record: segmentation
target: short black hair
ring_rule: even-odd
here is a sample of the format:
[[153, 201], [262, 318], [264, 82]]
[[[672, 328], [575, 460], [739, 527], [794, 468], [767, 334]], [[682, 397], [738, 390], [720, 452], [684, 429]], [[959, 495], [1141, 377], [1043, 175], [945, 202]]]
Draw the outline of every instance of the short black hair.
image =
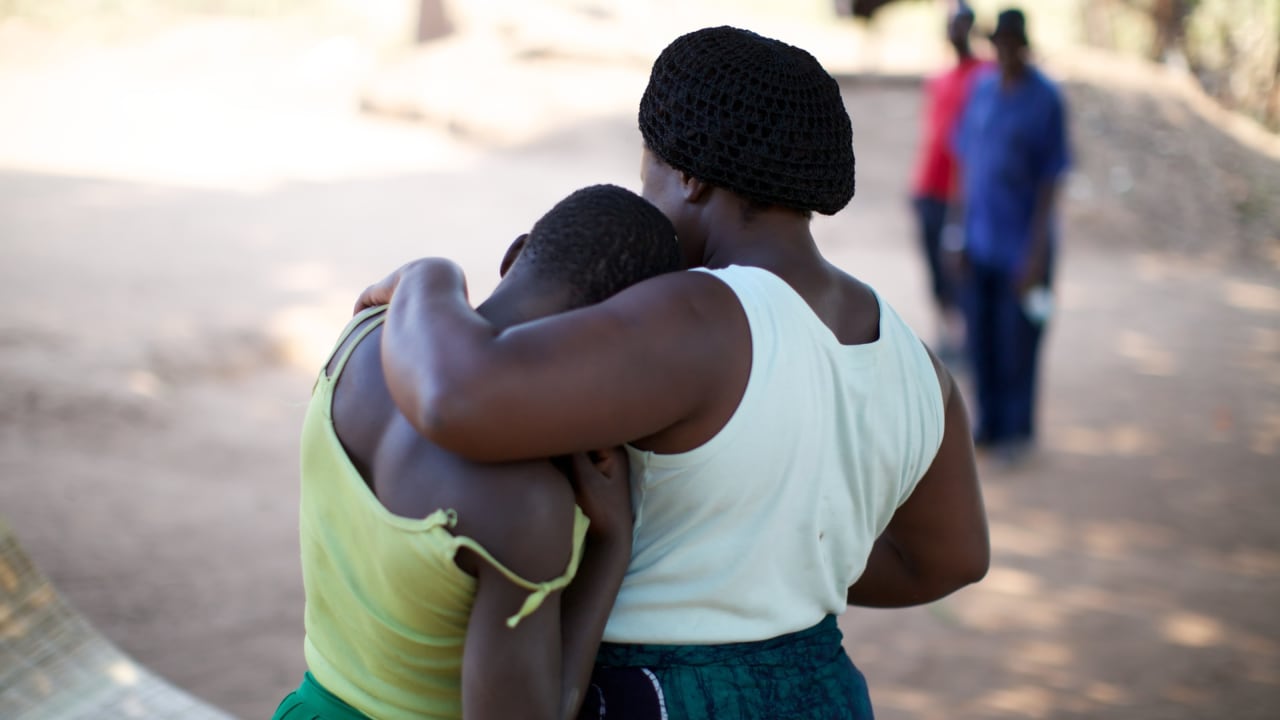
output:
[[563, 199], [535, 223], [516, 262], [516, 267], [524, 265], [541, 277], [566, 284], [571, 290], [571, 308], [597, 303], [632, 285], [654, 276], [681, 269], [681, 257], [674, 227], [668, 218], [656, 207], [633, 192], [614, 185], [603, 184], [581, 188]]

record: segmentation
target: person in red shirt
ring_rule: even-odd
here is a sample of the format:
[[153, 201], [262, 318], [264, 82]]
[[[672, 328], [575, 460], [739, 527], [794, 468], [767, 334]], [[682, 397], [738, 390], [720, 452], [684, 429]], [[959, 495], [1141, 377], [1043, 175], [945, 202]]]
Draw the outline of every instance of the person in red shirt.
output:
[[957, 300], [956, 281], [944, 258], [944, 229], [948, 222], [950, 206], [958, 197], [958, 171], [951, 144], [954, 129], [964, 109], [974, 72], [985, 64], [972, 55], [969, 38], [974, 22], [973, 10], [961, 2], [947, 23], [948, 38], [957, 55], [957, 65], [929, 79], [925, 87], [925, 106], [922, 143], [913, 186], [913, 203], [918, 219], [922, 244], [930, 274], [932, 293], [940, 319], [940, 330], [936, 352], [947, 362], [962, 356], [963, 321]]

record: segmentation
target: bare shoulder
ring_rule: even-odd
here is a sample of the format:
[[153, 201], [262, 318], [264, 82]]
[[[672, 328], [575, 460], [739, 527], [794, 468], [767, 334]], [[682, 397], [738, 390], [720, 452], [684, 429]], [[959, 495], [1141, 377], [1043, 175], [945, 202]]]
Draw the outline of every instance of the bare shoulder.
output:
[[814, 309], [844, 344], [861, 344], [875, 341], [880, 335], [881, 305], [883, 301], [871, 286], [845, 271], [828, 263], [828, 273], [830, 280], [820, 302]]
[[[874, 308], [875, 318], [877, 326], [884, 310], [881, 305], [887, 302], [872, 286], [845, 272], [836, 268], [840, 284], [846, 296], [856, 308], [861, 303], [866, 309]], [[927, 344], [916, 336], [931, 361], [939, 383], [944, 404], [948, 401], [951, 395], [954, 381], [948, 369]]]
[[335, 431], [348, 455], [367, 481], [377, 451], [389, 426], [399, 414], [388, 392], [382, 370], [379, 340], [381, 331], [380, 325], [356, 343], [355, 332], [338, 350], [325, 371], [331, 376], [337, 372], [337, 358], [350, 348], [349, 359], [336, 379], [331, 411]]
[[928, 346], [922, 339], [921, 344], [931, 361], [938, 379], [944, 407], [948, 404], [951, 398], [954, 386], [954, 380], [949, 370], [946, 366]]
[[511, 571], [529, 581], [538, 582], [554, 579], [564, 573], [572, 551], [575, 512], [574, 495], [569, 481], [548, 461], [530, 461], [476, 466], [472, 477], [467, 479], [467, 500], [458, 506], [458, 524], [454, 531], [474, 540]]
[[844, 297], [851, 303], [862, 305], [876, 305], [880, 302], [879, 295], [872, 286], [853, 275], [835, 266], [831, 266], [836, 283]]

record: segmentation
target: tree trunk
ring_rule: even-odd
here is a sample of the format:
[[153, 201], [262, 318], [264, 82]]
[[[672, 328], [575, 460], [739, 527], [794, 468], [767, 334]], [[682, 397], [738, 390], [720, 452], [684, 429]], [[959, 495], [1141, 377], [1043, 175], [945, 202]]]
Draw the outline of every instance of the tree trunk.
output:
[[1161, 63], [1168, 58], [1171, 51], [1185, 52], [1185, 23], [1190, 10], [1186, 0], [1155, 0], [1151, 12], [1151, 18], [1155, 27], [1155, 36], [1151, 51], [1151, 59]]
[[420, 0], [419, 6], [416, 42], [422, 43], [445, 36], [452, 32], [453, 27], [447, 16], [444, 6], [444, 0]]

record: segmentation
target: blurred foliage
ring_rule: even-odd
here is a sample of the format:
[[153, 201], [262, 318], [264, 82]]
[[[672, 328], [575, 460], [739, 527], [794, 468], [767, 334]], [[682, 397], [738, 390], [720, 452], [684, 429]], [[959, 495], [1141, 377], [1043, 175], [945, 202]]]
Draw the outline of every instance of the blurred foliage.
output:
[[[1062, 49], [1079, 42], [1189, 70], [1207, 92], [1228, 107], [1250, 116], [1273, 130], [1280, 130], [1280, 0], [967, 0], [977, 13], [979, 33], [989, 30], [999, 9], [1017, 5], [1026, 11], [1033, 45], [1039, 49]], [[859, 5], [874, 12], [876, 22], [918, 10], [932, 18], [954, 5], [955, 0], [929, 2], [834, 0], [838, 14], [846, 14]]]
[[1206, 91], [1228, 106], [1251, 116], [1273, 130], [1280, 130], [1280, 0], [1082, 0], [1084, 41], [1097, 46], [1142, 55], [1155, 61], [1182, 66], [1194, 74]]

